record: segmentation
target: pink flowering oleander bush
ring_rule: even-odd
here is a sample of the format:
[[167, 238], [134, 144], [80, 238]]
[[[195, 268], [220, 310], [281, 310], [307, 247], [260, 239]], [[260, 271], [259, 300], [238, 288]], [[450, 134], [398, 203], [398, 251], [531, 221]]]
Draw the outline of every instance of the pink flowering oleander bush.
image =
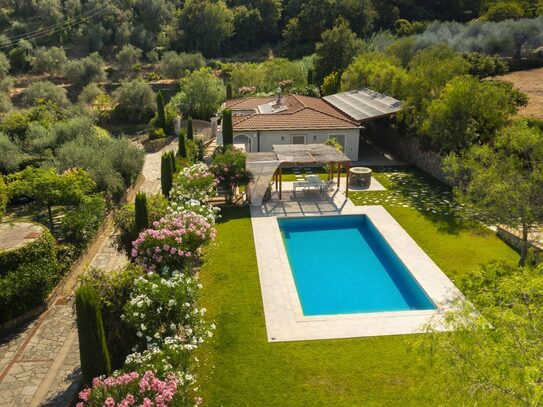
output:
[[170, 276], [168, 271], [164, 271], [162, 276], [152, 272], [135, 280], [130, 300], [125, 304], [121, 318], [130, 326], [134, 328], [140, 341], [133, 349], [133, 351], [143, 351], [156, 347], [161, 347], [165, 342], [167, 338], [173, 338], [187, 344], [195, 344], [202, 343], [204, 337], [208, 335], [203, 322], [204, 309], [196, 307], [196, 299], [198, 291], [201, 287], [196, 276], [187, 275], [175, 270]]
[[77, 407], [119, 407], [138, 406], [145, 407], [192, 406], [197, 405], [202, 401], [199, 398], [188, 400], [183, 392], [179, 391], [179, 379], [173, 374], [169, 374], [162, 380], [157, 377], [153, 371], [149, 370], [141, 374], [135, 371], [108, 377], [99, 377], [94, 379], [91, 388], [86, 388], [78, 394], [81, 401], [77, 403]]
[[153, 228], [142, 231], [134, 242], [131, 256], [135, 263], [141, 266], [147, 271], [158, 271], [164, 267], [177, 270], [184, 269], [195, 261], [198, 257], [202, 246], [215, 238], [216, 231], [205, 217], [190, 212], [177, 215], [169, 215], [153, 223]]
[[219, 185], [228, 191], [227, 198], [229, 201], [234, 194], [235, 189], [239, 186], [246, 185], [251, 181], [252, 177], [251, 173], [246, 170], [246, 157], [244, 152], [231, 146], [230, 147], [217, 149], [216, 153], [214, 155], [212, 164], [210, 167], [211, 172], [213, 173]]

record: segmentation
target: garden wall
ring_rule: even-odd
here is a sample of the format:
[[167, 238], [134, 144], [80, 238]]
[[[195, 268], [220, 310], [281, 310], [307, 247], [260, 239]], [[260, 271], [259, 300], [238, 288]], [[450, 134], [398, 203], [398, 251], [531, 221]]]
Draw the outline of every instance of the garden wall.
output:
[[[509, 245], [519, 251], [523, 250], [522, 249], [522, 240], [520, 236], [520, 232], [503, 226], [497, 226], [497, 232], [498, 236]], [[541, 243], [542, 234], [536, 235], [531, 233], [529, 236], [530, 247], [534, 252], [534, 253], [539, 259], [543, 259], [543, 246]]]
[[400, 135], [396, 129], [391, 124], [387, 119], [382, 121], [375, 121], [367, 126], [368, 130], [365, 135], [376, 142], [387, 147], [400, 156], [405, 161], [416, 166], [448, 185], [452, 186], [452, 183], [447, 178], [442, 170], [443, 158], [438, 154], [430, 150], [426, 151], [422, 150], [419, 145], [418, 140]]

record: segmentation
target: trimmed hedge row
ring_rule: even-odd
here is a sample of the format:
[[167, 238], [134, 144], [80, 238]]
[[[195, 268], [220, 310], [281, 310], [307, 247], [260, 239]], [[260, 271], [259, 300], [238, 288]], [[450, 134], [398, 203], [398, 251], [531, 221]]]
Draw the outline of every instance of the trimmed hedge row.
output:
[[62, 274], [57, 258], [57, 250], [54, 239], [48, 230], [44, 229], [42, 235], [33, 242], [23, 247], [12, 250], [0, 252], [0, 323], [4, 323], [39, 305], [43, 304], [51, 290], [59, 280]]

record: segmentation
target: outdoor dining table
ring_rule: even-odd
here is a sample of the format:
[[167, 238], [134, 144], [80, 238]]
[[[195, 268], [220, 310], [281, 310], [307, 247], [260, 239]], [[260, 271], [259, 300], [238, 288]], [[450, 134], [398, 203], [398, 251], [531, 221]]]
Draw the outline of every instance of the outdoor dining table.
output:
[[294, 183], [294, 196], [296, 196], [296, 191], [298, 187], [305, 191], [312, 190], [318, 190], [322, 194], [324, 190], [326, 183], [320, 179], [320, 177], [316, 175], [308, 175], [305, 181], [299, 181]]

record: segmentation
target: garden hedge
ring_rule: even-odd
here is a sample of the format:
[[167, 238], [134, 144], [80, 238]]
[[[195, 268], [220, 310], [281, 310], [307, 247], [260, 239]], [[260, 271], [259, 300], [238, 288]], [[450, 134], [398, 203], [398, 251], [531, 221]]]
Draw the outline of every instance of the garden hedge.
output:
[[54, 239], [48, 230], [44, 229], [41, 236], [26, 246], [11, 250], [0, 252], [0, 323], [4, 323], [45, 302], [49, 293], [59, 280], [62, 274], [62, 269], [57, 260], [57, 250]]

